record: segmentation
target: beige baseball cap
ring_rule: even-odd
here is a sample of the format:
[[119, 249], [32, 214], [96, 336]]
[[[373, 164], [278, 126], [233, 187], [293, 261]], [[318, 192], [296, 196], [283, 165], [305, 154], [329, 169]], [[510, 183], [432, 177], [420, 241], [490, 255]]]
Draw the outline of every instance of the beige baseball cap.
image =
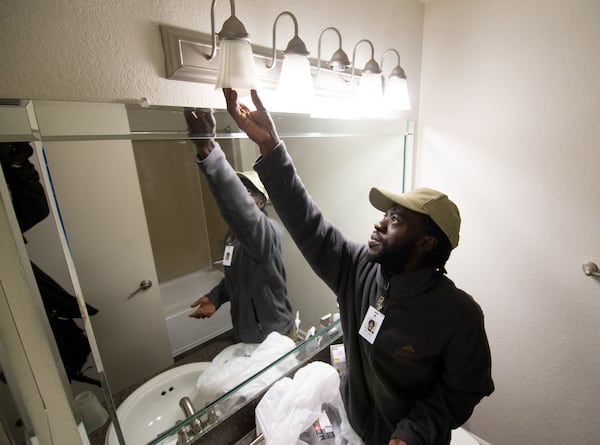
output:
[[448, 238], [453, 249], [459, 244], [459, 235], [461, 220], [459, 211], [456, 205], [443, 193], [433, 189], [427, 188], [420, 188], [413, 191], [401, 194], [397, 194], [374, 187], [370, 189], [369, 198], [372, 205], [379, 210], [385, 212], [396, 204], [416, 212], [430, 216]]
[[251, 183], [255, 188], [265, 196], [266, 200], [270, 199], [266, 190], [259, 177], [257, 172], [253, 170], [246, 171], [236, 172], [237, 176], [242, 179], [245, 179]]

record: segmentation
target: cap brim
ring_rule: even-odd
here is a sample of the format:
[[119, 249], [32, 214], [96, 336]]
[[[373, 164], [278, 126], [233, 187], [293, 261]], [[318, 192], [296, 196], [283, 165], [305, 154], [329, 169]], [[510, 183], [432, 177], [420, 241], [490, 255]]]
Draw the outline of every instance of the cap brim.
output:
[[260, 193], [268, 200], [269, 198], [268, 194], [263, 184], [261, 183], [257, 173], [252, 171], [246, 172], [235, 171], [237, 175], [240, 179], [248, 181], [252, 185], [254, 189]]
[[423, 209], [416, 206], [409, 200], [403, 196], [374, 187], [372, 187], [369, 194], [369, 199], [372, 205], [377, 209], [383, 212], [385, 212], [395, 205], [399, 205], [408, 209], [419, 213], [426, 214]]

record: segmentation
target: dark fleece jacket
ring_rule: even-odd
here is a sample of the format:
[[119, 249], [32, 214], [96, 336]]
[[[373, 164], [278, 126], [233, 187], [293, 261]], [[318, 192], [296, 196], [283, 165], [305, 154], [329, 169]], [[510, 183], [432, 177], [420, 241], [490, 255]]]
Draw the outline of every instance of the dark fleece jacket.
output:
[[261, 343], [271, 332], [276, 331], [284, 335], [293, 327], [294, 319], [291, 306], [287, 298], [286, 280], [281, 243], [282, 227], [259, 209], [226, 159], [221, 149], [217, 147], [204, 160], [197, 162], [205, 174], [222, 215], [228, 225], [230, 234], [227, 243], [234, 247], [231, 265], [225, 267], [225, 278], [209, 293], [209, 297], [217, 308], [226, 301], [231, 301], [231, 314], [235, 337], [239, 340], [248, 343]]

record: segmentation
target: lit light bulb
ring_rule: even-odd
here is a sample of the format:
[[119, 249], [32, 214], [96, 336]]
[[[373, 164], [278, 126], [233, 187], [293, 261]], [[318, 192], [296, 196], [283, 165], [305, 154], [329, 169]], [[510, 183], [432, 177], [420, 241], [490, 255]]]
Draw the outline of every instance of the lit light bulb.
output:
[[239, 97], [244, 97], [249, 95], [251, 89], [256, 89], [257, 83], [257, 79], [255, 71], [255, 65], [252, 52], [252, 48], [248, 40], [244, 39], [227, 39], [221, 41], [220, 48], [218, 55], [219, 59], [219, 69], [215, 87], [216, 89], [227, 88], [232, 88], [237, 91]]
[[310, 68], [310, 62], [306, 56], [297, 54], [286, 54], [284, 58], [277, 89], [277, 95], [280, 108], [285, 110], [302, 113], [309, 113], [312, 111], [315, 95]]

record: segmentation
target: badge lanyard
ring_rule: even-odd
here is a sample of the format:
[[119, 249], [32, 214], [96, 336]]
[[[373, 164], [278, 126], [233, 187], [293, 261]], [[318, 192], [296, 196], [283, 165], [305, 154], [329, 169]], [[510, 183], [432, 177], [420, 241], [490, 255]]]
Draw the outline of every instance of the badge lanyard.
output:
[[376, 338], [380, 328], [384, 320], [385, 315], [372, 306], [370, 306], [367, 312], [359, 330], [359, 334], [364, 338], [370, 343], [373, 344]]
[[381, 311], [388, 295], [389, 287], [389, 282], [386, 281], [384, 285], [384, 293], [377, 298], [376, 303], [376, 307], [370, 306], [362, 322], [358, 333], [370, 343], [373, 344], [378, 334], [380, 328], [386, 316]]
[[234, 248], [234, 246], [232, 245], [227, 245], [224, 250], [224, 254], [222, 264], [225, 266], [231, 266]]

